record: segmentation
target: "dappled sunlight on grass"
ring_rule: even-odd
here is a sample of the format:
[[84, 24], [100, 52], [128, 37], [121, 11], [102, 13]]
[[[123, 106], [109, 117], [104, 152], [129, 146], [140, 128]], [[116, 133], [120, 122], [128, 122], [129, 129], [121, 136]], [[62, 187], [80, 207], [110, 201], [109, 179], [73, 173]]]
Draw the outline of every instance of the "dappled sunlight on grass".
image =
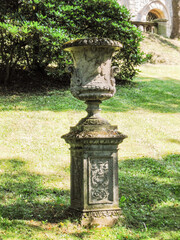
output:
[[[54, 188], [46, 188], [44, 184], [48, 180], [48, 176], [33, 173], [26, 170], [29, 163], [24, 160], [12, 159], [0, 160], [0, 167], [5, 171], [1, 173], [0, 184], [0, 191], [1, 195], [0, 206], [0, 233], [8, 239], [14, 238], [25, 239], [48, 239], [47, 236], [52, 239], [77, 239], [81, 238], [86, 239], [131, 239], [135, 240], [139, 239], [171, 239], [172, 235], [174, 240], [178, 240], [179, 236], [177, 231], [179, 227], [178, 222], [178, 217], [180, 212], [179, 195], [179, 187], [178, 183], [180, 166], [180, 155], [170, 155], [158, 160], [150, 158], [136, 159], [127, 159], [119, 163], [119, 176], [120, 206], [122, 209], [122, 216], [118, 224], [113, 228], [99, 228], [85, 229], [79, 225], [78, 220], [69, 218], [65, 211], [69, 205], [69, 190]], [[154, 179], [154, 176], [165, 180], [161, 182]], [[166, 238], [161, 237], [166, 235]]]
[[[59, 176], [62, 168], [69, 166], [69, 147], [67, 143], [60, 137], [64, 134], [68, 132], [71, 125], [75, 125], [79, 120], [79, 119], [86, 114], [84, 113], [75, 114], [74, 112], [64, 112], [59, 114], [55, 112], [19, 112], [6, 112], [0, 113], [0, 146], [1, 158], [19, 158], [24, 159], [31, 164], [28, 170], [34, 171], [37, 173], [45, 175], [48, 168], [48, 174], [53, 174], [59, 171]], [[64, 180], [61, 183], [67, 185]], [[70, 173], [66, 173], [66, 177], [67, 175]], [[65, 175], [63, 179], [66, 179]]]
[[[47, 176], [42, 175], [33, 173], [26, 170], [27, 162], [17, 159], [4, 160], [0, 159], [0, 167], [6, 170], [1, 175], [0, 183], [1, 189], [1, 199], [0, 210], [2, 218], [15, 219], [22, 219], [26, 220], [30, 219], [53, 222], [59, 221], [62, 217], [62, 214], [65, 208], [67, 208], [69, 204], [69, 189], [52, 188], [45, 188], [44, 183], [47, 179]], [[56, 181], [60, 181], [60, 179], [56, 179]]]
[[[120, 202], [123, 212], [125, 216], [125, 220], [127, 224], [132, 227], [138, 227], [143, 228], [143, 224], [144, 222], [149, 229], [153, 227], [161, 229], [162, 228], [172, 230], [179, 230], [179, 223], [180, 206], [179, 199], [180, 187], [179, 183], [180, 175], [179, 171], [180, 169], [180, 155], [170, 155], [160, 160], [157, 160], [149, 158], [126, 160], [119, 163], [119, 179], [120, 197], [124, 199], [122, 202]], [[158, 177], [164, 179], [164, 182], [160, 182], [154, 179], [154, 177]]]

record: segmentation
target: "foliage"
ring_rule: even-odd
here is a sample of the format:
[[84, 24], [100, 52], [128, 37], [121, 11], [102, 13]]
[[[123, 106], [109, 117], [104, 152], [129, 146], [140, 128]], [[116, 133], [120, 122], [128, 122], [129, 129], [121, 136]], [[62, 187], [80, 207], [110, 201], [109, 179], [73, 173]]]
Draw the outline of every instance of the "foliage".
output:
[[[59, 27], [54, 28], [49, 22], [50, 21], [45, 21], [46, 16], [42, 15], [40, 11], [36, 11], [38, 1], [26, 1], [22, 0], [17, 2], [15, 10], [11, 12], [11, 2], [4, 3], [4, 12], [6, 8], [8, 9], [5, 16], [1, 18], [0, 29], [1, 37], [0, 39], [2, 64], [5, 68], [4, 84], [7, 85], [8, 78], [13, 74], [12, 70], [17, 66], [31, 71], [36, 70], [43, 72], [48, 65], [50, 63], [60, 58], [62, 59], [62, 65], [64, 62], [64, 53], [59, 42], [61, 44], [69, 39], [62, 29]], [[44, 8], [39, 8], [42, 10]]]
[[85, 1], [79, 0], [73, 2], [68, 4], [72, 7], [68, 7], [64, 13], [64, 19], [68, 19], [67, 22], [66, 28], [74, 34], [80, 37], [88, 36], [89, 37], [107, 37], [116, 40], [120, 41], [123, 45], [121, 51], [115, 56], [114, 61], [114, 65], [119, 65], [121, 61], [121, 70], [118, 76], [119, 80], [130, 81], [136, 75], [137, 71], [135, 67], [143, 62], [143, 54], [140, 50], [139, 45], [142, 38], [141, 32], [132, 24], [130, 22], [130, 13], [126, 8], [119, 5], [116, 0], [98, 0]]
[[74, 1], [62, 0], [64, 1], [56, 0], [19, 0], [13, 1], [11, 0], [6, 2], [2, 2], [0, 22], [0, 56], [4, 74], [4, 84], [7, 85], [8, 81], [13, 74], [13, 70], [17, 67], [27, 69], [30, 71], [37, 71], [44, 72], [49, 64], [55, 63], [61, 74], [65, 73], [65, 65], [70, 62], [70, 58], [68, 54], [64, 53], [62, 46], [64, 42], [71, 39], [87, 37], [106, 37], [120, 41], [123, 45], [121, 52], [115, 56], [115, 64], [118, 65], [121, 63], [121, 72], [119, 76], [120, 80], [132, 80], [136, 73], [135, 67], [142, 63], [142, 54], [139, 48], [139, 44], [142, 38], [140, 32], [130, 22], [130, 15], [127, 9], [119, 5], [116, 0], [78, 0]]

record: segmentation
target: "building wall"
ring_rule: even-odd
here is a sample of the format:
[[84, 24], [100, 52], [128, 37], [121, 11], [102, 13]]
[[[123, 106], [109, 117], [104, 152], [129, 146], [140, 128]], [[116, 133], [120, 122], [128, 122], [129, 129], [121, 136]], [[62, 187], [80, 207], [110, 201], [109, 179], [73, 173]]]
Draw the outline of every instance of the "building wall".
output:
[[[160, 18], [165, 19], [167, 20], [166, 27], [167, 38], [168, 37], [170, 37], [172, 33], [173, 25], [173, 12], [172, 1], [175, 1], [173, 0], [118, 0], [119, 4], [124, 5], [128, 8], [129, 8], [131, 13], [132, 13], [132, 21], [140, 21], [145, 22], [146, 20], [147, 15], [151, 10], [155, 9], [159, 14]], [[179, 2], [179, 0], [174, 0], [177, 1]]]

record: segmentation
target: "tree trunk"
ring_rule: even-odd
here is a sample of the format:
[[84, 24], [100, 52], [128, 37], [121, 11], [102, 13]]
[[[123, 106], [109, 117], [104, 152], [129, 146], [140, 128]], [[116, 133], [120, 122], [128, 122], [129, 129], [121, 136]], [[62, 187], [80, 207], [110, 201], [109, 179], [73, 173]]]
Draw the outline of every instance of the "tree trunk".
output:
[[180, 38], [180, 1], [178, 0], [174, 0], [172, 1], [173, 11], [173, 28], [171, 36], [173, 38]]
[[10, 64], [9, 61], [6, 65], [5, 75], [4, 80], [4, 87], [7, 87], [9, 81], [10, 73]]

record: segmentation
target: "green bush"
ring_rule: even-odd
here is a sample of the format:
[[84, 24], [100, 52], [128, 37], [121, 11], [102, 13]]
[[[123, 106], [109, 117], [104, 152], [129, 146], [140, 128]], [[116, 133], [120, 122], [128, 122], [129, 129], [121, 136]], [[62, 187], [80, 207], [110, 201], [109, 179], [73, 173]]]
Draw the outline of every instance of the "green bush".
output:
[[68, 3], [68, 7], [65, 7], [65, 11], [63, 12], [65, 20], [63, 24], [68, 31], [72, 33], [72, 37], [76, 36], [81, 37], [105, 37], [110, 38], [114, 40], [120, 41], [123, 45], [123, 47], [119, 53], [114, 57], [114, 65], [121, 65], [121, 70], [117, 77], [116, 75], [116, 80], [125, 81], [131, 81], [138, 71], [135, 67], [139, 65], [144, 61], [143, 54], [140, 50], [140, 43], [142, 39], [141, 33], [130, 21], [130, 13], [126, 8], [119, 5], [116, 0], [79, 0], [70, 2], [71, 1], [62, 1], [67, 4]]
[[121, 7], [116, 0], [78, 0], [74, 1], [64, 0], [10, 0], [6, 2], [2, 1], [1, 5], [0, 30], [0, 57], [3, 73], [4, 84], [7, 85], [12, 75], [15, 68], [28, 69], [30, 72], [37, 71], [50, 74], [47, 66], [53, 63], [57, 66], [58, 74], [64, 74], [66, 65], [70, 62], [70, 56], [62, 50], [62, 46], [64, 42], [72, 39], [88, 37], [106, 37], [120, 41], [123, 45], [122, 50], [114, 57], [114, 65], [121, 65], [121, 71], [118, 76], [118, 79], [128, 81], [132, 80], [136, 73], [136, 66], [142, 63], [143, 59], [140, 51], [139, 44], [142, 39], [141, 34], [136, 27], [131, 24], [129, 11], [125, 7]]

